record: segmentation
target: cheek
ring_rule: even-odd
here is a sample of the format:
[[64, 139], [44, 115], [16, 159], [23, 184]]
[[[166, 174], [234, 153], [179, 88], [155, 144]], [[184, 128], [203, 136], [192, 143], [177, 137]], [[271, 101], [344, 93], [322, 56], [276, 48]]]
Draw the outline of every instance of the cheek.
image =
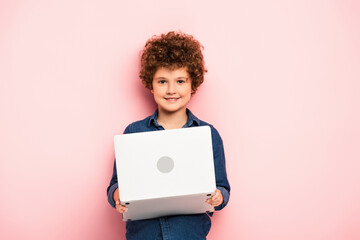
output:
[[159, 87], [155, 86], [152, 87], [154, 88], [150, 91], [155, 95], [158, 95], [160, 91]]
[[191, 96], [192, 91], [191, 87], [192, 86], [188, 87], [187, 88], [183, 90], [183, 95], [190, 96]]
[[164, 93], [161, 88], [155, 88], [152, 92], [154, 97], [157, 98], [163, 98], [161, 97], [165, 94]]

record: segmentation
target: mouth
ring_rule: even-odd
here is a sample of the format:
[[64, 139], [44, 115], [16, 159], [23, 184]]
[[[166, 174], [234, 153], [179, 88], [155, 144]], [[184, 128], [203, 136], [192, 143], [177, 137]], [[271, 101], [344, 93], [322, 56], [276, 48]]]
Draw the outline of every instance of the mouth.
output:
[[165, 97], [165, 100], [169, 102], [175, 102], [179, 99], [181, 98], [179, 97]]

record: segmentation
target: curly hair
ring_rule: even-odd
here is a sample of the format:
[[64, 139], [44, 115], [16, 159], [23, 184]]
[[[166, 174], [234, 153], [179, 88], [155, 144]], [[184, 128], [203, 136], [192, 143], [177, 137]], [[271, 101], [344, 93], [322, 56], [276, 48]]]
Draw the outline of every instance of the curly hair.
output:
[[162, 34], [159, 36], [154, 36], [147, 41], [144, 48], [141, 53], [141, 61], [140, 76], [139, 76], [146, 88], [152, 90], [152, 85], [153, 77], [157, 70], [162, 67], [173, 70], [174, 69], [185, 67], [191, 79], [192, 89], [194, 93], [204, 80], [204, 73], [208, 71], [206, 70], [202, 51], [203, 47], [193, 36], [178, 32], [171, 31], [166, 34]]

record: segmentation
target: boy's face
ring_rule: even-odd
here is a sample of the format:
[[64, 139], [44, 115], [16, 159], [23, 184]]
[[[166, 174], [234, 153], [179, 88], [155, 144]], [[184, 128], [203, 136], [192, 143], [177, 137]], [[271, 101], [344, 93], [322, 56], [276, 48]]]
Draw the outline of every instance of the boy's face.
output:
[[153, 93], [155, 101], [158, 105], [159, 111], [165, 111], [169, 113], [174, 113], [180, 111], [186, 111], [186, 106], [189, 101], [191, 97], [192, 92], [191, 84], [191, 80], [187, 71], [186, 68], [179, 68], [172, 70], [165, 68], [159, 68], [155, 73], [153, 79], [152, 86], [154, 88], [150, 91]]

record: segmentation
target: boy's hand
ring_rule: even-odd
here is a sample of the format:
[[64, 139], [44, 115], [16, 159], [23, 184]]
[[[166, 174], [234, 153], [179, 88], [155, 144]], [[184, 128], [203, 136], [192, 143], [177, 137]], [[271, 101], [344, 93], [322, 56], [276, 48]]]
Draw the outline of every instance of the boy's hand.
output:
[[118, 188], [114, 191], [113, 198], [114, 200], [116, 205], [116, 209], [119, 213], [123, 213], [128, 211], [128, 208], [127, 207], [120, 204], [119, 194], [119, 190]]
[[222, 204], [223, 202], [223, 197], [221, 192], [219, 191], [221, 190], [216, 189], [215, 194], [215, 195], [205, 201], [214, 207], [216, 207]]

